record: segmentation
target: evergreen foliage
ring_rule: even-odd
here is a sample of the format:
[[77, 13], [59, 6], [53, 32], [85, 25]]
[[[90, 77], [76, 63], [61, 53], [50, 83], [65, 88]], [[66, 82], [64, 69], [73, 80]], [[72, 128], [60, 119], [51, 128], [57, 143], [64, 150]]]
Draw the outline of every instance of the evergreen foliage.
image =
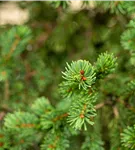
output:
[[0, 102], [0, 150], [110, 150], [135, 150], [135, 82], [134, 78], [135, 74], [135, 45], [134, 41], [135, 33], [135, 21], [134, 17], [135, 9], [135, 2], [117, 1], [83, 1], [80, 6], [80, 10], [73, 11], [71, 8], [72, 1], [58, 1], [38, 2], [14, 2], [21, 8], [29, 10], [29, 20], [23, 25], [8, 25], [0, 26], [0, 81], [1, 85]]
[[72, 61], [71, 66], [67, 63], [66, 71], [64, 72], [63, 73], [63, 78], [68, 81], [67, 82], [69, 85], [70, 88], [70, 85], [78, 87], [79, 89], [84, 88], [82, 89], [86, 89], [91, 86], [96, 78], [95, 77], [94, 69], [91, 64], [87, 61], [79, 60], [80, 61], [73, 62]]
[[135, 134], [134, 127], [129, 127], [128, 125], [127, 129], [124, 130], [122, 134], [121, 133], [122, 139], [121, 140], [124, 146], [128, 148], [133, 149], [135, 148], [134, 139], [135, 141], [134, 137], [135, 139]]

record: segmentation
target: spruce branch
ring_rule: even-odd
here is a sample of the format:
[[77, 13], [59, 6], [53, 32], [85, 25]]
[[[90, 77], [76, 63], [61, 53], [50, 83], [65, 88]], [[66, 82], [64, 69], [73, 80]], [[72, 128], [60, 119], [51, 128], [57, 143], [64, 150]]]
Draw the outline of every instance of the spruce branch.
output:
[[71, 64], [70, 66], [67, 62], [67, 67], [65, 68], [66, 70], [67, 71], [63, 72], [62, 71], [63, 77], [67, 82], [67, 83], [70, 87], [71, 85], [79, 88], [80, 89], [82, 88], [86, 90], [88, 87], [92, 87], [91, 86], [95, 81], [96, 77], [95, 76], [94, 68], [88, 61], [82, 60], [77, 60], [79, 61], [75, 61], [71, 63]]
[[130, 61], [133, 66], [135, 63], [135, 46], [134, 42], [135, 34], [135, 20], [130, 20], [129, 24], [127, 26], [127, 30], [125, 30], [121, 36], [121, 44], [125, 50], [129, 50], [131, 56]]
[[94, 133], [93, 134], [92, 136], [87, 135], [83, 144], [81, 148], [81, 150], [94, 150], [92, 149], [97, 150], [104, 150], [103, 145], [103, 141], [102, 141], [100, 136], [98, 134]]
[[9, 58], [14, 57], [18, 55], [23, 51], [24, 51], [28, 43], [32, 37], [31, 32], [31, 30], [26, 26], [18, 26], [14, 27], [10, 30], [4, 33], [0, 36], [0, 40], [1, 42], [0, 44], [3, 50], [2, 53], [2, 55], [5, 59], [5, 61], [9, 60]]
[[135, 94], [135, 80], [133, 80], [129, 82], [126, 86], [124, 90], [125, 95], [124, 93], [124, 95], [128, 97], [128, 98], [133, 95]]
[[41, 128], [45, 130], [45, 129], [49, 129], [52, 128], [54, 130], [60, 129], [59, 128], [64, 122], [65, 124], [66, 119], [68, 115], [69, 114], [58, 110], [54, 110], [56, 111], [53, 111], [49, 113], [45, 114], [41, 116], [41, 120], [40, 125], [41, 123]]
[[116, 59], [113, 54], [103, 53], [100, 55], [99, 56], [96, 63], [95, 62], [96, 73], [97, 79], [102, 78], [103, 78], [109, 74], [114, 72], [116, 68], [117, 64]]
[[60, 132], [62, 131], [54, 132], [51, 131], [49, 132], [48, 133], [45, 137], [43, 141], [43, 144], [41, 146], [41, 150], [53, 150], [51, 149], [56, 150], [66, 150], [69, 146], [69, 140], [66, 138], [65, 133]]
[[104, 141], [102, 140], [101, 129], [100, 122], [101, 122], [98, 113], [95, 119], [95, 123], [93, 127], [92, 125], [90, 128], [89, 127], [87, 132], [84, 132], [85, 138], [84, 142], [82, 143], [81, 150], [94, 150], [92, 149], [97, 150], [104, 150]]
[[63, 97], [67, 97], [68, 98], [69, 97], [70, 98], [73, 94], [78, 88], [77, 88], [73, 85], [72, 84], [70, 85], [69, 86], [68, 82], [64, 81], [60, 84], [59, 85], [59, 92], [62, 96]]
[[128, 50], [133, 51], [135, 50], [135, 45], [134, 41], [135, 35], [135, 29], [133, 28], [129, 29], [126, 30], [126, 32], [125, 30], [121, 36], [121, 45], [122, 45], [124, 49]]
[[73, 101], [69, 109], [68, 124], [69, 122], [71, 126], [76, 129], [82, 129], [83, 126], [86, 131], [87, 129], [87, 123], [91, 125], [93, 125], [94, 124], [93, 119], [96, 115], [96, 111], [94, 107], [94, 103], [96, 100], [96, 95], [91, 94], [90, 96], [83, 96], [85, 95], [80, 96], [80, 95], [75, 97], [75, 95]]
[[34, 126], [34, 129], [38, 120], [36, 116], [32, 114], [24, 112], [15, 112], [14, 114], [8, 113], [5, 118], [4, 121], [4, 126], [8, 129], [6, 130], [13, 131], [17, 131], [24, 128], [33, 128]]
[[43, 115], [50, 112], [54, 110], [54, 109], [47, 98], [42, 97], [38, 98], [32, 105], [31, 108], [33, 113], [39, 116]]
[[122, 145], [128, 148], [129, 149], [133, 149], [131, 150], [135, 149], [135, 141], [134, 143], [135, 139], [135, 125], [132, 127], [129, 126], [125, 129], [124, 130], [122, 134], [121, 132], [121, 139]]
[[27, 112], [15, 112], [14, 114], [8, 113], [4, 120], [4, 128], [5, 132], [11, 139], [9, 143], [11, 147], [12, 150], [15, 149], [25, 149], [32, 145], [34, 141], [36, 141], [35, 137], [32, 136], [37, 134], [37, 126], [38, 120], [35, 115], [32, 114]]
[[135, 10], [134, 6], [134, 2], [131, 1], [127, 3], [126, 1], [107, 1], [109, 2], [105, 1], [107, 2], [97, 2], [98, 7], [99, 6], [101, 6], [105, 9], [103, 10], [108, 10], [112, 13], [116, 13], [117, 15], [120, 14], [124, 14], [122, 15], [127, 14], [132, 14]]

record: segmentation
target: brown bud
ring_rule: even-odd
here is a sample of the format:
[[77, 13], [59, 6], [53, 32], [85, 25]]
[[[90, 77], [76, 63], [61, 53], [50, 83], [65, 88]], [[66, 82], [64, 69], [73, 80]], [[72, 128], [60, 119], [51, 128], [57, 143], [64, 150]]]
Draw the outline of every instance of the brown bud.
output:
[[88, 79], [85, 77], [83, 75], [81, 79], [84, 81], [86, 81]]
[[84, 114], [80, 114], [80, 118], [84, 118]]
[[81, 70], [80, 73], [82, 75], [84, 75], [84, 70]]

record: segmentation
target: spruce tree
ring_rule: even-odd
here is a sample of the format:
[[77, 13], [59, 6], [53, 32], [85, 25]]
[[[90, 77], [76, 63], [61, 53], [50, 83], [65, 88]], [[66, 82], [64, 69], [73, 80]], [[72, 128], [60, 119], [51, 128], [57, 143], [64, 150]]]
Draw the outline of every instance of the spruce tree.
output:
[[135, 45], [134, 41], [135, 33], [135, 22], [134, 18], [135, 8], [135, 1], [128, 2], [124, 1], [90, 1], [83, 1], [81, 5], [81, 9], [73, 12], [70, 1], [50, 1], [46, 2], [16, 2], [18, 7], [28, 10], [30, 15], [28, 21], [22, 25], [10, 25], [0, 26], [0, 80], [1, 84], [0, 103], [0, 150], [110, 150], [135, 150], [135, 104], [134, 100], [135, 94], [135, 81], [134, 77], [135, 73]]

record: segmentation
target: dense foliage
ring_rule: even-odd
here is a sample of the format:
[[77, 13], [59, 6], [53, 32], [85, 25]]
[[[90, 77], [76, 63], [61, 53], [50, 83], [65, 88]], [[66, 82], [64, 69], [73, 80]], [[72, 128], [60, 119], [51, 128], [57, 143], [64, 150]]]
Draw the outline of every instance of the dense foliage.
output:
[[6, 25], [0, 26], [0, 81], [1, 85], [0, 90], [0, 150], [110, 150], [124, 150], [135, 149], [135, 103], [134, 99], [135, 95], [135, 45], [134, 41], [135, 33], [135, 2], [117, 1], [95, 2], [83, 1], [79, 10], [71, 10], [71, 1], [35, 2], [25, 2], [14, 2], [22, 9], [29, 11], [29, 20], [25, 23], [21, 25]]

